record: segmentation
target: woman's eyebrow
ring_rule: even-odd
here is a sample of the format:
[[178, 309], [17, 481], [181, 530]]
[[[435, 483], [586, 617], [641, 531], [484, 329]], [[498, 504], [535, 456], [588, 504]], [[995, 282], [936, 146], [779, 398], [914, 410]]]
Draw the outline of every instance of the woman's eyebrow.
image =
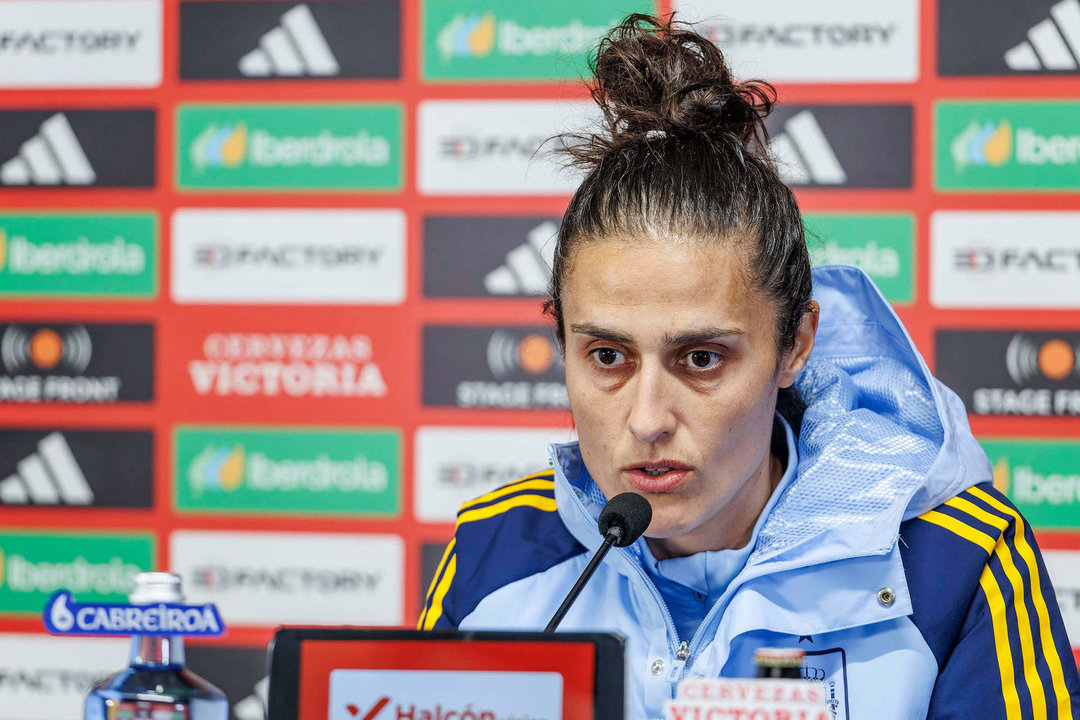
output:
[[[726, 337], [738, 336], [743, 334], [741, 330], [717, 327], [703, 328], [679, 332], [675, 334], [666, 334], [663, 339], [663, 344], [670, 346], [680, 346], [701, 343]], [[633, 339], [627, 335], [589, 323], [576, 323], [571, 325], [571, 333], [580, 334], [611, 342], [633, 344]]]
[[575, 334], [581, 334], [612, 342], [630, 344], [634, 343], [631, 337], [590, 323], [576, 323], [571, 325], [571, 332]]
[[743, 335], [742, 331], [738, 329], [714, 327], [700, 329], [681, 332], [674, 334], [665, 334], [663, 341], [664, 345], [675, 346], [692, 345], [722, 338]]

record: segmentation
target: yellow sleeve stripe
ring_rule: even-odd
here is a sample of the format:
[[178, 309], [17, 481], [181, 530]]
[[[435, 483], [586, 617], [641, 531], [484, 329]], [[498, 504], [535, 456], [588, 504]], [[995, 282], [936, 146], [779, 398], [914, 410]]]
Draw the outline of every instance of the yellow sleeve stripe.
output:
[[515, 492], [526, 490], [554, 490], [554, 479], [531, 476], [530, 477], [490, 492], [478, 498], [463, 504], [458, 512], [477, 506]]
[[993, 635], [1007, 720], [1022, 720], [1022, 712], [1017, 691], [1008, 635], [1006, 607], [999, 587], [988, 563], [984, 568], [979, 581], [987, 600], [991, 615]]
[[982, 532], [973, 528], [950, 516], [940, 512], [932, 510], [918, 517], [923, 520], [940, 526], [969, 541], [983, 548], [989, 554], [993, 552], [996, 543], [994, 539]]
[[545, 511], [552, 512], [556, 510], [556, 502], [554, 498], [537, 495], [522, 495], [513, 497], [491, 505], [465, 511], [459, 513], [457, 523], [459, 527], [463, 524], [496, 516], [516, 507], [531, 507]]
[[1023, 673], [1031, 698], [1033, 717], [1043, 719], [1047, 718], [1044, 686], [1038, 673], [1031, 629], [1032, 625], [1026, 602], [1024, 583], [1005, 540], [1004, 531], [1008, 526], [1009, 521], [986, 511], [965, 499], [958, 497], [949, 500], [946, 504], [958, 509], [985, 523], [998, 528], [1002, 533], [997, 543], [995, 552], [1001, 563], [1005, 574], [1012, 588], [1014, 608], [1017, 620], [1017, 626], [1023, 661]]
[[456, 552], [450, 558], [449, 563], [443, 576], [435, 590], [430, 607], [420, 629], [425, 630], [431, 630], [439, 618], [442, 614], [443, 601], [448, 590], [456, 569]]
[[424, 624], [429, 611], [438, 581], [444, 570], [456, 544], [456, 537], [452, 537], [445, 550], [437, 566], [426, 596], [424, 608], [418, 622], [417, 629], [423, 629]]
[[1014, 510], [979, 488], [971, 488], [970, 492], [997, 510], [1012, 517], [1016, 527], [1015, 540], [1017, 551], [1027, 566], [1032, 585], [1032, 594], [1039, 622], [1039, 632], [1043, 655], [1050, 671], [1057, 707], [1057, 716], [1059, 720], [1071, 720], [1072, 716], [1070, 697], [1065, 682], [1060, 658], [1057, 653], [1050, 627], [1048, 612], [1041, 586], [1038, 564], [1033, 551], [1026, 538], [1025, 524], [1021, 516]]
[[[530, 507], [549, 512], [556, 511], [556, 501], [552, 498], [535, 495], [518, 495], [495, 504], [462, 512], [458, 515], [457, 528], [466, 523], [489, 518], [506, 512], [517, 507]], [[456, 573], [456, 552], [450, 552], [456, 543], [456, 538], [448, 547], [443, 560], [448, 563], [441, 579], [437, 571], [433, 585], [427, 609], [422, 616], [417, 628], [423, 630], [431, 630], [443, 613], [443, 602]], [[517, 489], [521, 489], [519, 483]]]

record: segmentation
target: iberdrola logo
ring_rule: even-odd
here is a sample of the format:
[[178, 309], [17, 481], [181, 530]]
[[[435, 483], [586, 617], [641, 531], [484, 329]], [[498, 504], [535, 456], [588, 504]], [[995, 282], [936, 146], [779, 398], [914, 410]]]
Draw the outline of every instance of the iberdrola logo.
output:
[[969, 165], [999, 167], [1008, 162], [1013, 150], [1012, 127], [1006, 119], [996, 125], [991, 122], [971, 122], [954, 140], [951, 147], [952, 156], [958, 172]]
[[0, 271], [2, 271], [6, 265], [7, 255], [7, 232], [2, 228], [0, 228]]
[[1003, 494], [1008, 495], [1010, 489], [1011, 481], [1010, 465], [1007, 458], [1003, 457], [995, 463], [993, 470], [993, 487]]
[[199, 170], [209, 167], [214, 168], [235, 168], [244, 163], [247, 155], [248, 135], [246, 124], [242, 122], [234, 124], [210, 124], [193, 142], [190, 149], [192, 165]]
[[496, 24], [494, 13], [489, 12], [484, 14], [456, 15], [439, 33], [437, 43], [441, 55], [444, 61], [457, 57], [466, 57], [481, 58], [490, 54], [495, 46]]
[[188, 478], [192, 488], [198, 495], [205, 491], [219, 491], [232, 492], [238, 489], [243, 483], [245, 472], [245, 451], [243, 446], [238, 444], [231, 448], [208, 446], [194, 459], [189, 467]]

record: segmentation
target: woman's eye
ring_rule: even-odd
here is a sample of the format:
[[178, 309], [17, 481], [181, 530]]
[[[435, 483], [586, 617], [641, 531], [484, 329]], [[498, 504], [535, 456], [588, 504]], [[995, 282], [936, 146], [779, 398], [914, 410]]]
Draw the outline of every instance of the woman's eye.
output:
[[620, 364], [623, 360], [623, 354], [616, 350], [609, 348], [598, 348], [591, 353], [599, 364], [605, 366], [614, 366]]
[[703, 350], [695, 350], [688, 354], [687, 359], [690, 366], [696, 369], [710, 369], [715, 367], [720, 364], [721, 358], [719, 354], [715, 352]]

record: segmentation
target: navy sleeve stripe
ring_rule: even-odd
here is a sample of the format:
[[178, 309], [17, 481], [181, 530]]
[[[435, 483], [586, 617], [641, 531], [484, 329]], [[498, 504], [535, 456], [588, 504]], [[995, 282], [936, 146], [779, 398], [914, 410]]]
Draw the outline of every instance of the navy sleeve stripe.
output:
[[[979, 583], [989, 610], [1007, 720], [1018, 720], [1023, 716], [1018, 688], [1010, 630], [1014, 630], [1019, 642], [1026, 696], [1030, 698], [1033, 717], [1046, 719], [1048, 698], [1039, 671], [1039, 664], [1049, 670], [1058, 719], [1073, 717], [1060, 660], [1055, 647], [1043, 593], [1040, 586], [1038, 562], [1025, 537], [1023, 520], [1017, 512], [979, 488], [972, 488], [945, 503], [948, 513], [936, 510], [924, 514], [920, 519], [936, 524], [982, 548], [1000, 569], [1008, 583], [1011, 604], [1007, 602], [989, 561], [980, 577]], [[1038, 653], [1033, 635], [1033, 623], [1026, 602], [1025, 580], [1013, 557], [1014, 550], [1020, 557], [1030, 583], [1031, 596], [1038, 619]], [[1010, 617], [1015, 617], [1015, 624], [1010, 629]]]

